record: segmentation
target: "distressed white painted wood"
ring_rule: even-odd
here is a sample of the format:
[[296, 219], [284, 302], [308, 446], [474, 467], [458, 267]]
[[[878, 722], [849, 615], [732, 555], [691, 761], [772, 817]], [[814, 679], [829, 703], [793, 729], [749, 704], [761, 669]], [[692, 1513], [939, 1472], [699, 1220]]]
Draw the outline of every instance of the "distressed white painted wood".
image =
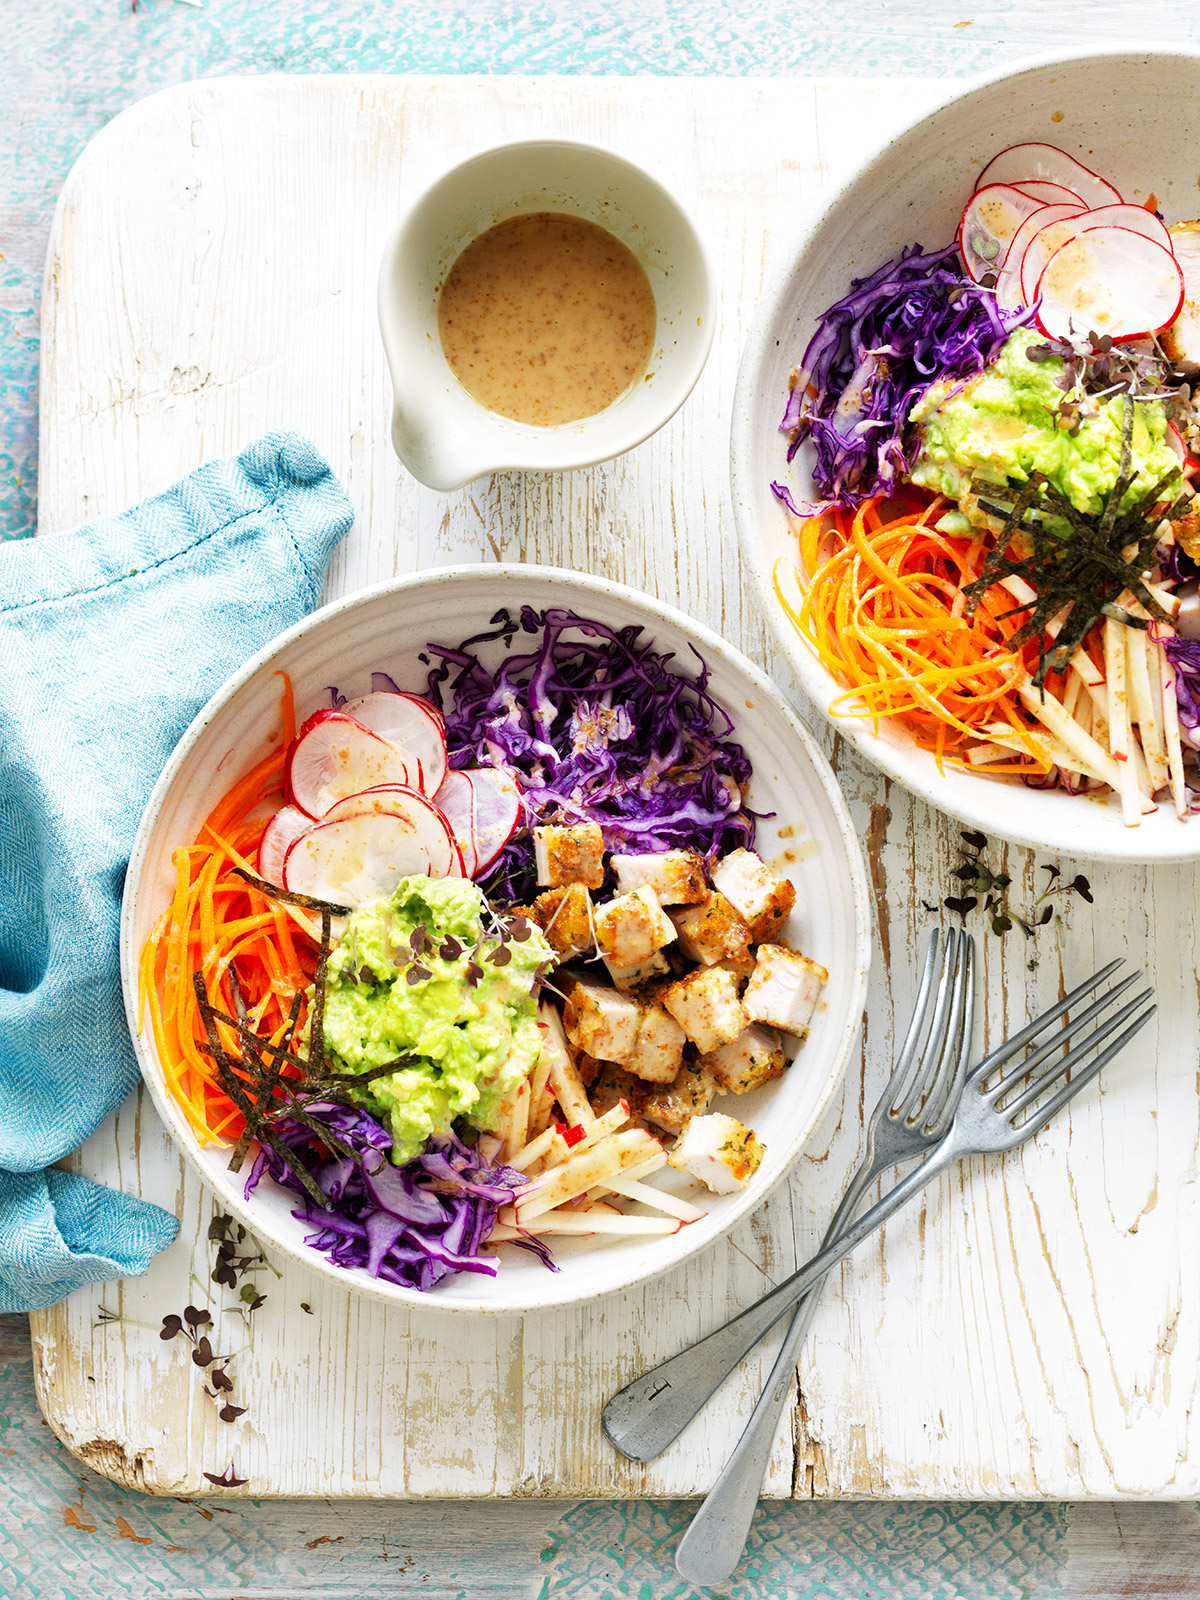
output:
[[[278, 423], [306, 429], [345, 482], [359, 517], [333, 567], [328, 594], [452, 559], [529, 559], [600, 572], [677, 602], [771, 666], [761, 602], [743, 587], [728, 500], [725, 438], [741, 337], [766, 274], [841, 168], [943, 91], [932, 82], [283, 78], [213, 81], [169, 91], [121, 115], [84, 153], [61, 199], [47, 265], [41, 430], [41, 532], [118, 509]], [[1064, 903], [1062, 921], [1027, 946], [1019, 932], [985, 943], [986, 1030], [993, 1040], [1111, 954], [1153, 965], [1162, 1024], [1056, 1127], [1006, 1163], [976, 1161], [950, 1176], [835, 1275], [814, 1324], [793, 1428], [781, 1429], [767, 1482], [769, 1494], [1081, 1499], [1200, 1494], [1200, 1453], [1191, 1440], [1200, 1351], [1196, 870], [1089, 868], [1096, 904]], [[195, 1493], [233, 1457], [251, 1495], [476, 1496], [678, 1495], [706, 1489], [757, 1393], [769, 1357], [753, 1360], [668, 1454], [644, 1469], [616, 1457], [598, 1432], [598, 1404], [629, 1376], [725, 1318], [810, 1251], [859, 1151], [862, 1108], [876, 1097], [913, 992], [916, 950], [957, 865], [955, 825], [891, 787], [824, 733], [868, 845], [880, 928], [862, 1054], [789, 1187], [725, 1243], [652, 1287], [575, 1312], [471, 1324], [435, 1311], [385, 1312], [291, 1267], [269, 1293], [234, 1372], [249, 1413], [232, 1427], [217, 1421], [182, 1347], [156, 1338], [160, 1317], [190, 1301], [212, 1304], [203, 1234], [213, 1207], [137, 1093], [79, 1154], [77, 1168], [177, 1210], [183, 1237], [142, 1279], [83, 1293], [34, 1319], [39, 1396], [52, 1427], [90, 1464], [125, 1482], [168, 1493]], [[693, 209], [713, 247], [723, 294], [717, 341], [703, 380], [682, 413], [646, 447], [589, 473], [489, 478], [447, 497], [417, 487], [386, 442], [390, 397], [373, 311], [376, 260], [401, 200], [471, 149], [542, 130], [599, 140], [658, 171]], [[1034, 856], [993, 847], [989, 860], [1013, 874], [1015, 905], [1030, 906], [1045, 881]], [[228, 1315], [220, 1348], [242, 1342], [238, 1318]], [[94, 1328], [100, 1304], [132, 1320]]]

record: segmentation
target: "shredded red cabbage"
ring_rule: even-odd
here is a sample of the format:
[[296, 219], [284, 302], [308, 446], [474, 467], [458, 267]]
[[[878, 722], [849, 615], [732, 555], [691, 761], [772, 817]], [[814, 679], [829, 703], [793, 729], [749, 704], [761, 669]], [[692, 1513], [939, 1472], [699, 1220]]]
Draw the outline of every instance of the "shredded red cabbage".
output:
[[[709, 857], [755, 841], [755, 816], [741, 802], [752, 768], [743, 748], [728, 738], [733, 722], [707, 691], [709, 671], [697, 652], [698, 675], [684, 676], [671, 653], [656, 653], [636, 623], [618, 629], [558, 607], [538, 612], [526, 605], [515, 620], [506, 609], [495, 613], [491, 628], [453, 647], [431, 643], [427, 695], [444, 712], [450, 767], [503, 766], [516, 774], [522, 786], [523, 819], [486, 880], [486, 893], [509, 903], [524, 901], [537, 892], [531, 828], [538, 823], [592, 821], [600, 825], [607, 850], [643, 853], [690, 847]], [[508, 652], [496, 670], [483, 666], [475, 647], [499, 640]], [[535, 638], [528, 652], [511, 652], [519, 632]]]
[[[495, 1276], [499, 1262], [478, 1252], [492, 1231], [498, 1210], [527, 1179], [520, 1171], [502, 1166], [487, 1166], [455, 1133], [432, 1141], [422, 1154], [399, 1168], [387, 1159], [392, 1136], [364, 1110], [321, 1101], [305, 1106], [306, 1116], [328, 1127], [357, 1153], [354, 1157], [323, 1154], [310, 1128], [284, 1116], [274, 1126], [291, 1157], [287, 1163], [275, 1149], [261, 1145], [244, 1189], [247, 1198], [265, 1174], [301, 1198], [302, 1206], [292, 1214], [317, 1228], [305, 1241], [340, 1267], [365, 1269], [380, 1279], [425, 1292], [458, 1270]], [[297, 1168], [308, 1172], [328, 1200], [324, 1207], [317, 1206], [297, 1175]], [[520, 1242], [556, 1271], [550, 1252], [540, 1240], [529, 1238]]]
[[1200, 749], [1200, 642], [1172, 636], [1162, 638], [1164, 650], [1175, 672], [1175, 692], [1181, 730], [1192, 746]]
[[811, 438], [816, 452], [812, 479], [823, 500], [796, 506], [785, 485], [772, 484], [773, 491], [794, 515], [812, 515], [834, 504], [854, 506], [875, 493], [893, 492], [915, 458], [916, 439], [905, 437], [909, 412], [921, 393], [936, 379], [967, 377], [995, 358], [1010, 333], [1033, 317], [1030, 308], [1009, 314], [997, 308], [994, 291], [972, 282], [963, 271], [956, 243], [926, 254], [915, 244], [865, 278], [852, 280], [850, 293], [826, 310], [806, 350], [779, 429], [793, 435], [787, 458], [790, 463], [803, 440]]

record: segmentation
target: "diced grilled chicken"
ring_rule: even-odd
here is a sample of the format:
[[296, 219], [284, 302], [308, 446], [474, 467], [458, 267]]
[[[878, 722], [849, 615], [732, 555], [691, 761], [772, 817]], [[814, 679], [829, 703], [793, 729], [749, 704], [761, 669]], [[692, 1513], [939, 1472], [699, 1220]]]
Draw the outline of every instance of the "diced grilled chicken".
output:
[[643, 1109], [648, 1097], [647, 1085], [622, 1067], [606, 1062], [596, 1062], [597, 1075], [589, 1086], [589, 1099], [596, 1117], [603, 1116], [622, 1100], [628, 1104], [630, 1112], [630, 1125], [639, 1125], [643, 1120]]
[[679, 1134], [691, 1119], [706, 1111], [716, 1091], [716, 1086], [711, 1078], [698, 1063], [685, 1061], [671, 1084], [665, 1086], [641, 1100], [640, 1111], [644, 1121], [669, 1133]]
[[737, 980], [733, 974], [718, 967], [697, 970], [665, 988], [660, 995], [661, 1002], [703, 1054], [737, 1038], [749, 1026], [750, 1018], [738, 997]]
[[709, 1073], [721, 1092], [740, 1094], [747, 1092], [781, 1075], [787, 1064], [779, 1035], [773, 1030], [754, 1024], [747, 1028], [732, 1041], [723, 1044], [700, 1057], [700, 1065]]
[[735, 1119], [720, 1113], [692, 1117], [677, 1141], [668, 1159], [671, 1166], [688, 1172], [711, 1191], [720, 1194], [738, 1192], [760, 1165], [766, 1150], [753, 1131]]
[[828, 978], [826, 969], [803, 955], [776, 944], [763, 944], [758, 949], [755, 971], [746, 987], [742, 1002], [751, 1020], [769, 1025], [796, 1037], [804, 1038], [821, 991]]
[[630, 1071], [646, 1082], [664, 1084], [672, 1083], [680, 1069], [686, 1036], [682, 1028], [662, 1006], [645, 1004], [641, 1011], [633, 1052], [626, 1063]]
[[550, 889], [538, 897], [533, 908], [533, 919], [542, 929], [552, 949], [566, 960], [578, 955], [591, 953], [595, 947], [592, 904], [588, 890], [582, 883], [572, 883], [562, 887]]
[[533, 828], [537, 882], [550, 888], [580, 882], [590, 888], [599, 888], [604, 879], [603, 840], [599, 825], [591, 821], [567, 826], [545, 825]]
[[637, 1002], [613, 989], [578, 981], [568, 994], [562, 1013], [567, 1035], [573, 1045], [589, 1054], [607, 1061], [626, 1063], [634, 1052], [641, 1009]]
[[677, 939], [675, 927], [662, 909], [652, 887], [644, 885], [595, 908], [596, 939], [601, 952], [606, 958], [623, 967], [646, 961], [658, 951]]
[[1200, 362], [1200, 220], [1175, 223], [1170, 229], [1173, 250], [1184, 280], [1184, 300], [1177, 318], [1160, 336], [1161, 347], [1172, 361]]
[[646, 960], [625, 966], [618, 966], [606, 957], [604, 963], [615, 986], [623, 992], [635, 994], [654, 979], [670, 971], [670, 965], [665, 955], [659, 950]]
[[645, 885], [653, 888], [660, 905], [688, 904], [702, 901], [708, 894], [703, 858], [697, 853], [689, 850], [672, 850], [667, 852], [632, 855], [613, 854], [610, 860], [620, 891], [625, 893]]
[[776, 940], [795, 902], [796, 892], [792, 882], [771, 871], [755, 852], [742, 848], [723, 858], [712, 871], [712, 884], [737, 910], [749, 925], [751, 942], [757, 943]]
[[712, 965], [724, 959], [744, 960], [749, 956], [750, 934], [749, 927], [742, 915], [719, 891], [711, 891], [702, 902], [670, 912], [678, 932], [680, 950], [690, 959], [704, 965]]

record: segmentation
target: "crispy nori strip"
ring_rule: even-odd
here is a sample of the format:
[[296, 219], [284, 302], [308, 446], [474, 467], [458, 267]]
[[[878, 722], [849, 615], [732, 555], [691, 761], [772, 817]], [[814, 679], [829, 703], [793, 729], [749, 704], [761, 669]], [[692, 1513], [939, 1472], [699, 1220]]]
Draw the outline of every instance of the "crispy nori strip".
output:
[[270, 898], [282, 903], [317, 912], [327, 912], [333, 915], [351, 915], [353, 908], [324, 901], [308, 896], [293, 893], [259, 878], [243, 867], [233, 867], [231, 872], [247, 881], [250, 885]]
[[[973, 614], [987, 588], [1007, 577], [1019, 576], [1036, 590], [1034, 601], [1014, 605], [1003, 618], [1027, 613], [1024, 623], [1009, 637], [1008, 646], [1014, 652], [1036, 637], [1040, 659], [1031, 681], [1041, 689], [1050, 671], [1064, 671], [1071, 655], [1102, 615], [1133, 625], [1149, 625], [1114, 604], [1119, 593], [1129, 589], [1154, 619], [1171, 620], [1146, 585], [1139, 566], [1155, 543], [1162, 518], [1149, 515], [1178, 470], [1174, 467], [1123, 513], [1119, 507], [1133, 479], [1132, 460], [1133, 403], [1127, 396], [1123, 418], [1121, 453], [1117, 477], [1099, 519], [1080, 511], [1040, 473], [1033, 472], [1009, 509], [980, 498], [979, 506], [1004, 524], [978, 578], [964, 586], [968, 614]], [[1032, 542], [1032, 556], [1015, 556], [1008, 554], [1018, 531]], [[1057, 639], [1048, 647], [1046, 628], [1066, 610], [1068, 614]], [[1164, 515], [1175, 520], [1183, 514], [1190, 497], [1184, 495]], [[1052, 512], [1068, 523], [1068, 534], [1046, 523], [1044, 512]]]
[[[208, 999], [202, 974], [194, 972], [193, 982], [208, 1041], [223, 1087], [254, 1129], [253, 1137], [269, 1145], [284, 1162], [295, 1170], [303, 1186], [319, 1206], [325, 1206], [326, 1198], [306, 1169], [294, 1163], [294, 1155], [270, 1126], [264, 1116], [249, 1099], [220, 1042], [214, 1009]], [[231, 1170], [240, 1170], [240, 1162], [235, 1166], [231, 1160]]]
[[321, 911], [321, 938], [319, 958], [313, 986], [313, 997], [309, 1014], [309, 1060], [321, 1071], [326, 1070], [324, 1035], [324, 1021], [327, 973], [331, 939], [331, 914], [327, 907]]
[[[266, 1040], [261, 1041], [269, 1057], [268, 1062], [257, 1084], [256, 1106], [263, 1098], [269, 1107], [282, 1074], [282, 1068], [289, 1053], [282, 1045], [293, 1038], [303, 994], [298, 990], [293, 998], [286, 1030], [277, 1046]], [[245, 1008], [240, 986], [232, 965], [229, 970], [233, 982], [235, 1001], [239, 1015], [239, 1035], [244, 1041], [249, 1031], [245, 1018]], [[233, 1152], [239, 1166], [254, 1135], [248, 1122]], [[255, 1060], [261, 1066], [261, 1059], [256, 1055]], [[245, 1065], [245, 1051], [243, 1046], [243, 1061]], [[259, 1037], [249, 1034], [252, 1039]]]

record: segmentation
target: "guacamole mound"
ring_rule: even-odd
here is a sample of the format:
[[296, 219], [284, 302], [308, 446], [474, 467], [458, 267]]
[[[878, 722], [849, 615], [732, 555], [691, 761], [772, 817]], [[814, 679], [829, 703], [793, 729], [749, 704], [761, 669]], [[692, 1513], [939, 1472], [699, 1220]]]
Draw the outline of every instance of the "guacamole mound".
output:
[[[996, 361], [966, 382], [939, 381], [929, 387], [909, 415], [920, 428], [921, 445], [910, 475], [914, 483], [957, 501], [963, 517], [952, 513], [938, 524], [946, 531], [965, 531], [968, 525], [1000, 527], [978, 506], [978, 491], [1026, 481], [1033, 470], [1040, 471], [1081, 513], [1099, 515], [1116, 482], [1120, 463], [1123, 404], [1121, 397], [1100, 404], [1095, 416], [1085, 416], [1074, 436], [1059, 424], [1054, 410], [1065, 397], [1057, 382], [1064, 370], [1060, 357], [1031, 362], [1025, 351], [1040, 340], [1023, 328], [1009, 337]], [[1121, 508], [1130, 507], [1180, 464], [1167, 439], [1167, 419], [1161, 402], [1136, 402], [1132, 446], [1135, 475]]]
[[433, 1134], [445, 1134], [459, 1116], [484, 1132], [493, 1124], [501, 1099], [530, 1072], [542, 1045], [533, 986], [538, 968], [552, 956], [543, 934], [531, 925], [524, 939], [500, 938], [481, 891], [467, 879], [403, 878], [392, 895], [362, 907], [350, 917], [328, 965], [324, 1027], [327, 1048], [339, 1069], [355, 1073], [410, 1054], [415, 1064], [362, 1086], [361, 1101], [388, 1126], [393, 1138], [392, 1160], [399, 1164], [418, 1155]]

